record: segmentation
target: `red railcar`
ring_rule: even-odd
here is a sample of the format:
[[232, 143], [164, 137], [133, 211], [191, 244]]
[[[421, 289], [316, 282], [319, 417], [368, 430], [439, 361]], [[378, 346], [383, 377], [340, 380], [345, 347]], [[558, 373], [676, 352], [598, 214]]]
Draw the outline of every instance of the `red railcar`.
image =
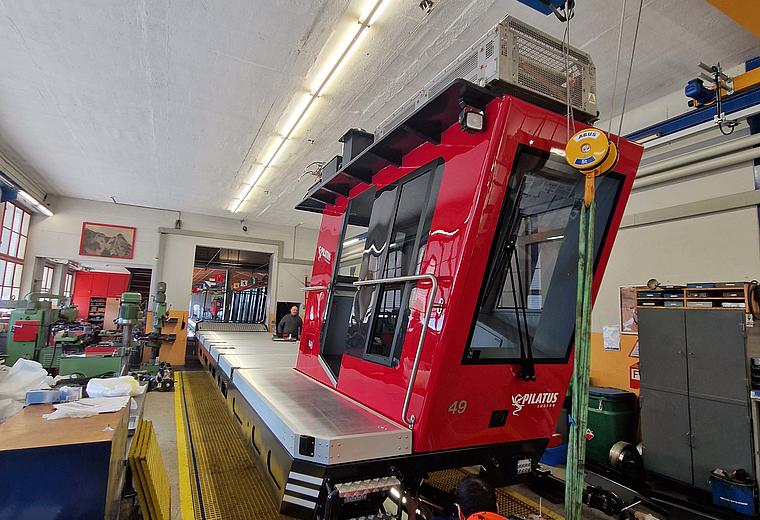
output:
[[[415, 454], [529, 440], [543, 446], [554, 430], [571, 377], [577, 272], [578, 210], [583, 190], [583, 176], [566, 164], [563, 150], [568, 138], [567, 118], [510, 96], [497, 97], [459, 81], [426, 107], [358, 156], [345, 158], [348, 167], [314, 187], [301, 207], [321, 211], [322, 217], [297, 369], [391, 419], [410, 426]], [[621, 139], [618, 166], [597, 181], [595, 293], [598, 289], [642, 153], [641, 146]], [[458, 122], [462, 107], [482, 108], [485, 124], [482, 131], [471, 131]]]

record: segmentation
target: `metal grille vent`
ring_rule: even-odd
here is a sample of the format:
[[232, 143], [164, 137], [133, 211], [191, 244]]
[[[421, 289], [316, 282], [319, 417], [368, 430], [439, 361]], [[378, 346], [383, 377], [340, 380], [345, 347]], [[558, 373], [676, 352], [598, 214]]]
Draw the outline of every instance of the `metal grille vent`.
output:
[[438, 94], [454, 80], [461, 78], [477, 82], [475, 74], [478, 70], [478, 53], [476, 49], [460, 63], [449, 71], [442, 71], [442, 80], [436, 80], [434, 84], [426, 86], [414, 97], [408, 101], [396, 110], [377, 127], [375, 131], [375, 140], [379, 139], [398, 122], [405, 119], [415, 111], [426, 100]]
[[485, 49], [485, 58], [487, 59], [491, 58], [494, 52], [494, 45], [493, 40], [487, 42]]
[[477, 51], [474, 51], [462, 62], [455, 68], [445, 75], [442, 81], [438, 82], [435, 89], [429, 89], [429, 96], [433, 96], [447, 86], [454, 80], [460, 78], [467, 79], [469, 80], [472, 73], [478, 70], [478, 55]]
[[[517, 69], [512, 75], [514, 81], [520, 86], [527, 88], [556, 100], [566, 101], [566, 84], [565, 61], [562, 43], [514, 19], [510, 19], [506, 25], [511, 37], [502, 39], [502, 55], [508, 56], [511, 46], [514, 53], [513, 62]], [[594, 68], [588, 57], [570, 47], [568, 55], [568, 64], [570, 84], [570, 100], [573, 107], [580, 108], [584, 106], [584, 91], [591, 91], [590, 85], [584, 85], [584, 72]]]

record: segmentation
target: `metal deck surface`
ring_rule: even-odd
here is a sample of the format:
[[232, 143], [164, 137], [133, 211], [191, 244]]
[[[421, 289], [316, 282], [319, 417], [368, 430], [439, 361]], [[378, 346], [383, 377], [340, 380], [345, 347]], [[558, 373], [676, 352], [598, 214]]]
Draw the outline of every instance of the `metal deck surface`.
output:
[[276, 368], [292, 368], [295, 366], [298, 350], [295, 346], [288, 346], [292, 348], [279, 349], [283, 352], [269, 353], [271, 352], [268, 348], [266, 353], [257, 352], [252, 354], [235, 354], [223, 353], [219, 358], [218, 363], [219, 367], [228, 377], [232, 376], [233, 371], [241, 369]]
[[233, 345], [262, 346], [269, 345], [275, 343], [272, 339], [272, 334], [267, 332], [233, 332], [211, 331], [203, 331], [197, 335], [199, 341], [206, 345], [209, 344], [221, 343]]
[[208, 351], [210, 355], [215, 361], [219, 362], [221, 357], [225, 355], [263, 356], [280, 355], [289, 355], [294, 352], [290, 349], [278, 345], [267, 347], [243, 347], [213, 346]]
[[288, 354], [298, 349], [298, 342], [283, 342], [273, 341], [271, 333], [263, 332], [227, 332], [209, 331], [199, 335], [198, 340], [202, 348], [217, 362], [222, 354], [260, 354], [264, 355], [277, 354]]
[[[412, 443], [410, 430], [386, 418], [291, 368], [272, 368], [268, 369], [235, 369], [231, 381], [248, 403], [262, 419], [292, 457], [322, 464], [336, 464], [411, 454]], [[299, 443], [301, 436], [315, 437], [314, 454], [310, 456], [299, 452]]]

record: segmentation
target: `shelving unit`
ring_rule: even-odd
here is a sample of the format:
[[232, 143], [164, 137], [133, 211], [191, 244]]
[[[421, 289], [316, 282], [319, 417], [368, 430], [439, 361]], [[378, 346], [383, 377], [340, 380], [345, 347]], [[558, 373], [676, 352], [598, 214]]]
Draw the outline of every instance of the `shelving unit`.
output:
[[721, 283], [696, 283], [683, 286], [665, 286], [654, 290], [646, 289], [637, 289], [637, 308], [679, 308], [721, 310], [745, 310], [749, 308], [748, 296], [750, 284], [743, 282], [725, 282]]
[[106, 308], [106, 298], [96, 297], [91, 297], [89, 301], [88, 317], [87, 320], [90, 324], [94, 325], [103, 326]]

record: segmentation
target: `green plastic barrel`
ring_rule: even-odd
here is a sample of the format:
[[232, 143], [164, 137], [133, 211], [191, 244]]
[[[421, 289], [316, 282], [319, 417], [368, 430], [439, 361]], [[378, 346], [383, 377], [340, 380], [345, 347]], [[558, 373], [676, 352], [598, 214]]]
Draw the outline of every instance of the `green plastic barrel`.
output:
[[589, 387], [589, 405], [586, 459], [590, 462], [602, 465], [609, 465], [609, 452], [612, 446], [619, 441], [624, 441], [635, 444], [637, 415], [636, 410], [636, 397], [633, 393], [614, 388], [598, 387]]

